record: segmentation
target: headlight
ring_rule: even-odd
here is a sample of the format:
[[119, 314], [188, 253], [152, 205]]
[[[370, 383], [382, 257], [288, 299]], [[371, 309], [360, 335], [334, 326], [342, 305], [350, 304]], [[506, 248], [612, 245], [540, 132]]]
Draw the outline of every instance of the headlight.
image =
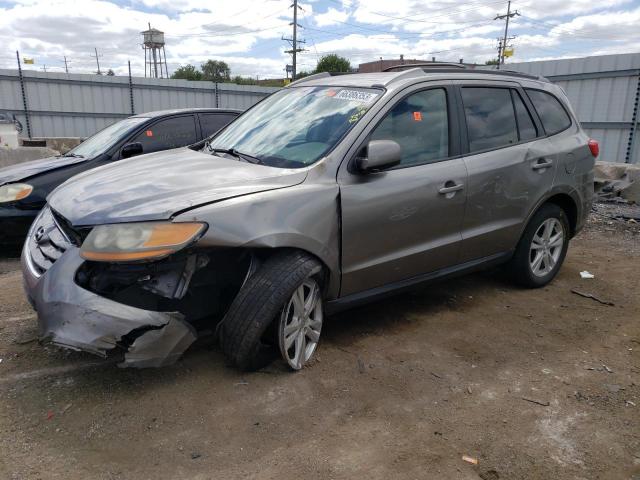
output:
[[200, 223], [141, 222], [137, 223], [104, 225], [95, 227], [84, 241], [80, 253], [83, 258], [94, 261], [116, 262], [159, 259], [180, 250], [197, 239], [206, 228], [206, 224]]
[[0, 187], [0, 203], [4, 203], [16, 201], [23, 199], [27, 197], [32, 193], [33, 189], [31, 185], [20, 183], [12, 183]]

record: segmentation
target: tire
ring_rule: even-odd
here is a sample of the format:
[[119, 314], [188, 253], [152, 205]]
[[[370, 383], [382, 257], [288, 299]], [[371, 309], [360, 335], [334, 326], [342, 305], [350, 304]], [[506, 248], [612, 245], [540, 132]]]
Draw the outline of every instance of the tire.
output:
[[222, 350], [231, 365], [245, 371], [253, 371], [267, 366], [277, 357], [279, 350], [278, 340], [276, 331], [278, 326], [274, 320], [281, 318], [283, 309], [297, 289], [309, 278], [319, 278], [322, 268], [320, 262], [302, 251], [287, 250], [278, 253], [267, 259], [246, 282], [232, 303], [221, 325], [220, 334]]
[[[516, 248], [514, 255], [508, 265], [513, 280], [520, 285], [529, 288], [539, 288], [545, 286], [554, 279], [562, 265], [567, 252], [570, 236], [570, 228], [566, 213], [560, 206], [550, 203], [542, 205], [529, 222]], [[562, 229], [562, 241], [554, 240], [555, 236]], [[545, 238], [546, 232], [549, 232], [549, 237]]]

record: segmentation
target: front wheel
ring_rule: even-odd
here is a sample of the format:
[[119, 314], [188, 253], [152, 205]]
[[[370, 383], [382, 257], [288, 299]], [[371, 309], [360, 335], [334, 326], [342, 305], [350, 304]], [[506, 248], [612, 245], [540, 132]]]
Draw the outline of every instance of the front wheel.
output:
[[554, 204], [545, 204], [534, 214], [526, 228], [509, 265], [514, 280], [521, 285], [531, 288], [538, 288], [546, 285], [555, 278], [565, 258], [570, 238], [570, 229], [566, 214], [562, 208]]
[[232, 303], [221, 325], [220, 338], [223, 351], [231, 364], [243, 370], [256, 370], [265, 366], [275, 359], [279, 349], [283, 358], [292, 369], [299, 370], [309, 361], [315, 350], [319, 339], [323, 319], [322, 302], [322, 267], [318, 260], [301, 251], [287, 250], [275, 254], [264, 262], [253, 275], [249, 277]]
[[293, 293], [280, 315], [278, 332], [280, 351], [283, 358], [292, 369], [299, 370], [309, 361], [315, 351], [319, 340], [323, 322], [323, 311], [321, 287], [315, 278], [308, 276]]

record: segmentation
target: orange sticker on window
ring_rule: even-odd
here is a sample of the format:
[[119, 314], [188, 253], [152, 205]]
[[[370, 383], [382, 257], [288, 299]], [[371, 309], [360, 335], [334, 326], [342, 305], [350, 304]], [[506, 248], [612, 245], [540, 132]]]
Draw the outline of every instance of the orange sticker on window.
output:
[[413, 117], [414, 121], [418, 121], [418, 122], [422, 121], [422, 116], [421, 112], [413, 112]]
[[326, 95], [329, 97], [334, 97], [336, 95], [336, 91], [334, 90], [328, 90]]
[[149, 137], [153, 137], [153, 133], [152, 130], [147, 130], [146, 132], [146, 136]]

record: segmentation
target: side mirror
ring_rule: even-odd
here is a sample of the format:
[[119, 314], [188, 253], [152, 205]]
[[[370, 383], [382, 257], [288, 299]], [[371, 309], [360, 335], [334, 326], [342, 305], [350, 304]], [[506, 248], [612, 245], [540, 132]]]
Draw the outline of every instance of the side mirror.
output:
[[141, 143], [137, 142], [133, 143], [130, 143], [123, 146], [121, 152], [121, 158], [129, 158], [143, 153], [143, 147]]
[[361, 172], [366, 173], [378, 171], [390, 168], [400, 163], [402, 156], [402, 150], [400, 145], [396, 142], [392, 140], [373, 140], [368, 143], [366, 150], [366, 156], [355, 159], [357, 168]]

